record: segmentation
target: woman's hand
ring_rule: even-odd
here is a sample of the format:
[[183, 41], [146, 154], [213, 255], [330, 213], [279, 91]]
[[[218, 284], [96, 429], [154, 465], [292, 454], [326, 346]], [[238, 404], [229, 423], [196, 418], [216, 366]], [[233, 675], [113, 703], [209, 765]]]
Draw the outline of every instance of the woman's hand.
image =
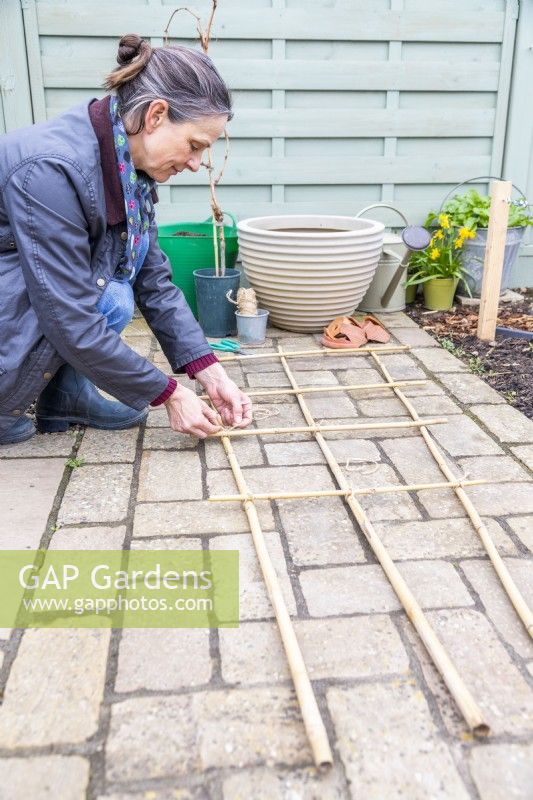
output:
[[229, 378], [221, 364], [216, 363], [196, 373], [195, 377], [205, 389], [210, 399], [220, 415], [225, 426], [243, 428], [249, 425], [252, 420], [252, 404], [250, 398]]
[[165, 404], [172, 430], [193, 435], [203, 439], [221, 429], [216, 412], [206, 403], [197, 396], [194, 392], [178, 383], [177, 387]]

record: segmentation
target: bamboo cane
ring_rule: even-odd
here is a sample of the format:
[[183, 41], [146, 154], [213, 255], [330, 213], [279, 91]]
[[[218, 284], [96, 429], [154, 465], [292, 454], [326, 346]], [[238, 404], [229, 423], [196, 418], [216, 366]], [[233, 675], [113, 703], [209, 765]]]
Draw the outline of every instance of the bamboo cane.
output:
[[[474, 735], [479, 737], [488, 735], [490, 730], [482, 715], [480, 710], [432, 628], [423, 612], [374, 529], [364, 510], [354, 496], [350, 494], [345, 499], [404, 608], [425, 646], [435, 665], [438, 669]], [[342, 490], [349, 488], [341, 468], [320, 432], [316, 432], [315, 436], [333, 474]], [[297, 395], [300, 407], [310, 427], [314, 424], [314, 419], [304, 399]], [[298, 387], [286, 359], [282, 357], [281, 362], [293, 389]]]
[[215, 217], [213, 214], [212, 218], [213, 234], [214, 249], [215, 267], [215, 276], [219, 278], [219, 265], [218, 242], [217, 231]]
[[274, 492], [268, 493], [252, 493], [248, 495], [227, 495], [213, 496], [209, 497], [209, 502], [243, 502], [247, 500], [256, 501], [264, 500], [297, 499], [335, 496], [368, 495], [387, 493], [419, 491], [429, 489], [453, 488], [457, 486], [474, 485], [479, 485], [502, 482], [495, 479], [474, 479], [454, 482], [448, 482], [392, 486], [382, 486], [359, 489], [320, 490], [312, 491], [278, 493]]
[[[332, 766], [333, 760], [325, 726], [320, 713], [314, 692], [281, 590], [277, 576], [269, 555], [255, 505], [252, 500], [244, 500], [243, 507], [248, 518], [251, 532], [258, 558], [269, 596], [274, 610], [302, 714], [304, 724], [310, 744], [315, 764], [319, 768]], [[234, 477], [241, 494], [248, 496], [247, 485], [228, 436], [223, 436], [222, 443], [233, 471]]]
[[253, 359], [292, 357], [305, 355], [323, 355], [329, 357], [341, 356], [346, 354], [364, 356], [371, 353], [375, 350], [386, 354], [402, 352], [411, 348], [407, 345], [390, 346], [377, 348], [370, 347], [360, 348], [344, 348], [339, 350], [335, 350], [326, 348], [283, 352], [258, 353], [243, 355], [232, 355], [219, 357], [219, 361], [226, 361], [244, 360], [249, 361]]
[[372, 430], [419, 427], [426, 425], [440, 424], [448, 422], [446, 418], [426, 418], [419, 421], [388, 422], [382, 423], [367, 423], [340, 425], [317, 425], [288, 427], [248, 429], [227, 429], [210, 434], [206, 438], [221, 438], [227, 436], [232, 438], [239, 437], [275, 434], [330, 432], [362, 430]]
[[[522, 596], [497, 550], [487, 529], [472, 502], [462, 487], [454, 487], [454, 491], [465, 509], [478, 535], [509, 598], [529, 634], [533, 638], [533, 614]], [[419, 430], [442, 472], [449, 481], [456, 481], [455, 476], [443, 458], [436, 444], [431, 437], [425, 426], [421, 426]], [[397, 386], [394, 391], [415, 421], [421, 420], [418, 413], [409, 400]], [[387, 380], [392, 381], [392, 377], [379, 358], [373, 353], [373, 357]]]
[[[328, 392], [342, 392], [355, 390], [378, 389], [391, 389], [391, 384], [385, 383], [370, 383], [372, 384], [330, 385], [300, 388], [298, 391], [291, 389], [276, 389], [266, 390], [258, 389], [246, 390], [247, 396], [265, 396], [288, 395]], [[394, 382], [393, 386], [402, 386], [425, 385], [428, 380], [407, 380]], [[200, 399], [205, 400], [210, 399], [208, 394], [199, 395]]]

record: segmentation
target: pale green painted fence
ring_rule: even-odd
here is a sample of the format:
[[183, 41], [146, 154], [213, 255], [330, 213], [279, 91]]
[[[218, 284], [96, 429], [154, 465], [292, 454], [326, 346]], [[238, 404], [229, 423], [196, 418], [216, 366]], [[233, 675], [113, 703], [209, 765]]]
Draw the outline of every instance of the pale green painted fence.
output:
[[[222, 205], [240, 218], [259, 214], [313, 212], [353, 214], [368, 203], [383, 201], [395, 204], [413, 221], [420, 221], [428, 209], [437, 207], [449, 189], [467, 177], [502, 173], [517, 13], [517, 0], [292, 0], [219, 0], [209, 53], [234, 92], [235, 117], [228, 127], [231, 139], [231, 155], [218, 194]], [[104, 94], [99, 85], [114, 63], [118, 37], [134, 30], [158, 46], [176, 0], [129, 0], [125, 2], [60, 2], [53, 0], [6, 0], [1, 5], [9, 33], [7, 46], [25, 36], [28, 67], [18, 64], [19, 81], [31, 85], [31, 106], [28, 92], [17, 94], [17, 102], [4, 103], [3, 118], [8, 130], [32, 113], [35, 121], [52, 117], [77, 102]], [[159, 221], [204, 219], [210, 212], [204, 172], [180, 174], [160, 188]], [[173, 41], [195, 46], [195, 20], [182, 12], [173, 19]], [[203, 0], [194, 7], [207, 13], [210, 0]], [[222, 141], [214, 149], [221, 164]], [[524, 182], [518, 174], [512, 174], [516, 183]]]

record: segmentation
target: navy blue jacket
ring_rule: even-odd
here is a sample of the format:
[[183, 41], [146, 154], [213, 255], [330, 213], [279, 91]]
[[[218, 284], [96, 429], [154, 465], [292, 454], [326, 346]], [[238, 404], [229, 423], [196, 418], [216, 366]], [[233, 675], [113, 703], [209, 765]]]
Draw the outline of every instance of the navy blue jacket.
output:
[[[167, 375], [130, 348], [118, 334], [107, 327], [105, 318], [95, 307], [124, 254], [126, 223], [108, 224], [105, 191], [99, 145], [85, 102], [49, 121], [14, 131], [0, 137], [0, 414], [22, 411], [35, 399], [62, 362], [70, 363], [103, 390], [136, 409], [142, 409], [167, 387]], [[174, 372], [183, 371], [183, 366], [212, 352], [182, 293], [171, 281], [169, 261], [158, 245], [156, 222], [150, 226], [150, 246], [134, 286], [135, 302], [157, 338]]]

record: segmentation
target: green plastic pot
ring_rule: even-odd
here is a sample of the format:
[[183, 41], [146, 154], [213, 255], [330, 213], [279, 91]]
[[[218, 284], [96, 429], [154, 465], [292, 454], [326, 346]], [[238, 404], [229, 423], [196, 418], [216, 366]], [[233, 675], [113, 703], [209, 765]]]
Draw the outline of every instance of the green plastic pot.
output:
[[455, 292], [458, 282], [458, 278], [433, 278], [423, 284], [424, 302], [424, 307], [430, 310], [448, 310], [452, 307]]
[[[189, 305], [195, 316], [198, 317], [194, 278], [193, 274], [196, 269], [214, 268], [214, 247], [212, 218], [208, 217], [204, 222], [185, 222], [159, 226], [158, 231], [158, 236], [160, 247], [170, 260], [172, 272], [172, 282], [182, 290]], [[236, 262], [238, 251], [237, 225], [235, 217], [228, 212], [224, 212], [232, 219], [232, 226], [224, 225], [224, 232], [226, 248], [226, 268], [233, 268]]]
[[405, 290], [406, 294], [406, 299], [405, 297], [406, 304], [410, 304], [415, 302], [416, 297], [418, 288], [418, 285], [414, 284], [407, 286]]

